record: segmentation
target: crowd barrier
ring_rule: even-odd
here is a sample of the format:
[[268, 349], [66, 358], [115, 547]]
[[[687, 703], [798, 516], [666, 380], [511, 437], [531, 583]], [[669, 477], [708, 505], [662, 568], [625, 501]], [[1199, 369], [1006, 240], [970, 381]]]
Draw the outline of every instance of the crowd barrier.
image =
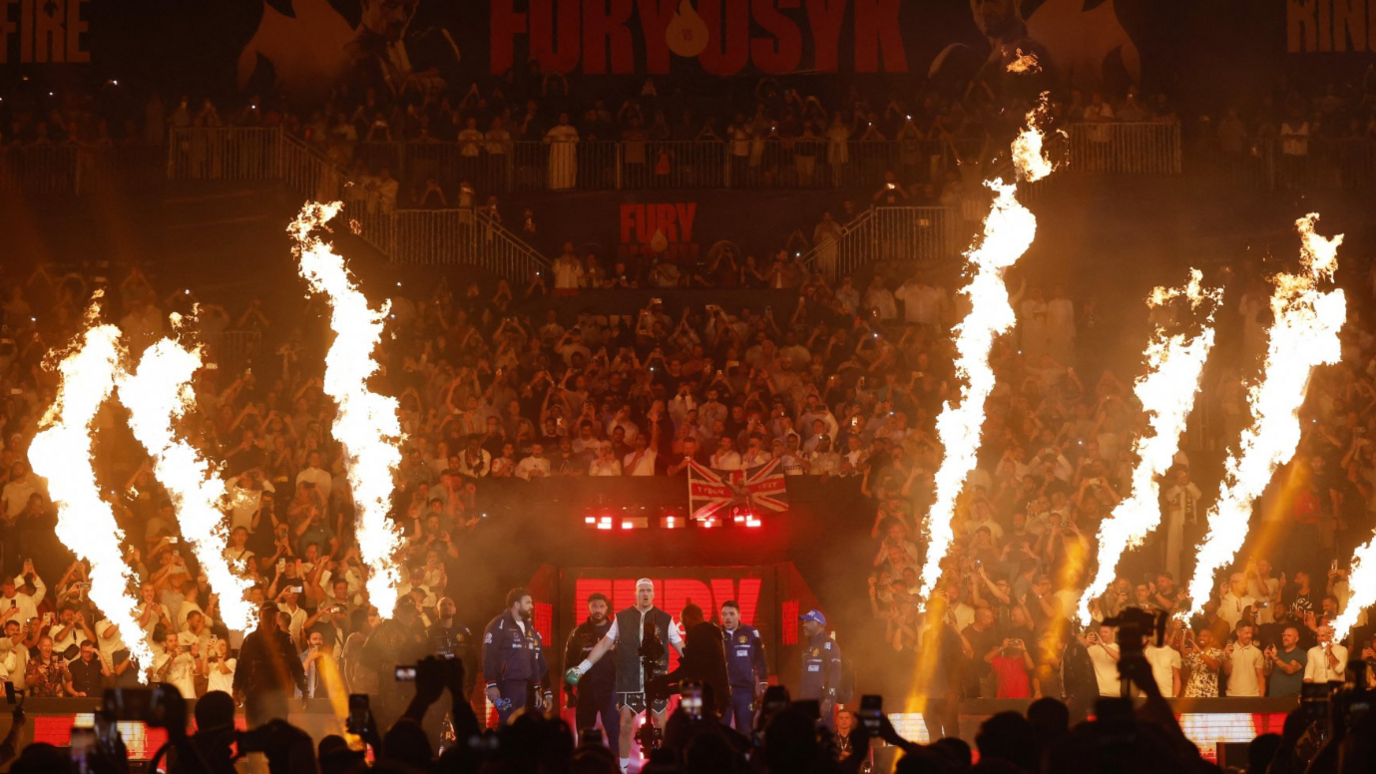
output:
[[954, 256], [965, 240], [961, 239], [963, 227], [959, 211], [942, 207], [873, 207], [863, 213], [844, 228], [839, 238], [820, 241], [801, 261], [819, 271], [830, 281], [853, 274], [862, 267], [882, 262], [895, 263], [915, 262], [929, 267]]
[[162, 146], [138, 143], [125, 144], [70, 144], [0, 148], [0, 193], [42, 196], [96, 194], [108, 192], [148, 192], [158, 190], [166, 177], [163, 169], [168, 153]]

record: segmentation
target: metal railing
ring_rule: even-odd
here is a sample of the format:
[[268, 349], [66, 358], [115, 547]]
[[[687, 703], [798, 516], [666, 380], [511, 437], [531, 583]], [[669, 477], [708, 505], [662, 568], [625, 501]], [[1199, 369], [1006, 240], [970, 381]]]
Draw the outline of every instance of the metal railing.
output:
[[436, 265], [460, 264], [478, 266], [508, 279], [525, 281], [535, 271], [548, 270], [549, 260], [487, 215], [472, 208], [436, 209], [409, 209], [397, 207], [395, 187], [374, 177], [367, 181], [345, 172], [347, 145], [330, 150], [337, 158], [327, 158], [300, 140], [284, 133], [281, 137], [279, 154], [281, 178], [296, 195], [322, 201], [343, 200], [346, 205], [344, 213], [356, 235], [397, 263]]
[[863, 266], [880, 262], [934, 264], [953, 258], [958, 250], [961, 221], [958, 212], [942, 207], [872, 207], [850, 223], [836, 239], [821, 241], [801, 259], [802, 263], [818, 269], [831, 281], [852, 274]]
[[117, 144], [108, 142], [0, 147], [0, 192], [41, 196], [73, 195], [119, 191], [139, 191], [156, 190], [166, 177], [163, 170], [167, 155], [164, 147], [147, 144]]
[[279, 179], [278, 152], [282, 131], [276, 128], [223, 127], [208, 128], [173, 129], [169, 132], [168, 161], [168, 178], [174, 180], [228, 180], [239, 181], [270, 180]]
[[254, 362], [254, 358], [261, 355], [262, 333], [257, 330], [232, 330], [204, 334], [204, 339], [211, 362], [218, 364], [219, 368], [229, 374], [237, 374]]
[[1176, 122], [1140, 122], [1136, 123], [1088, 123], [1072, 124], [1066, 129], [1069, 136], [1069, 163], [1066, 171], [1070, 174], [1175, 175], [1182, 173], [1180, 127]]

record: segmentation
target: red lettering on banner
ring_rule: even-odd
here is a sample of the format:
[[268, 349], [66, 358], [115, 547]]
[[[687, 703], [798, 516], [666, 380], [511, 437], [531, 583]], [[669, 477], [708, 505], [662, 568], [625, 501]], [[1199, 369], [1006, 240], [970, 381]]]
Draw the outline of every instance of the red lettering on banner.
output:
[[856, 0], [855, 21], [855, 72], [875, 72], [880, 69], [879, 60], [882, 53], [883, 63], [882, 70], [886, 72], [907, 72], [907, 65], [899, 23], [900, 0]]
[[765, 73], [774, 74], [784, 74], [796, 71], [802, 57], [802, 43], [801, 34], [796, 24], [789, 18], [779, 12], [779, 8], [798, 8], [800, 0], [753, 0], [752, 7], [755, 21], [762, 29], [774, 35], [774, 39], [756, 37], [751, 42], [751, 55], [753, 64]]
[[690, 602], [704, 609], [704, 620], [710, 620], [712, 616], [710, 612], [714, 609], [712, 593], [705, 582], [693, 579], [669, 579], [664, 582], [665, 592], [661, 608], [671, 613], [677, 620], [684, 606]]
[[642, 28], [646, 59], [645, 66], [647, 74], [668, 74], [670, 70], [670, 54], [665, 36], [678, 4], [677, 0], [637, 0], [638, 13]]
[[89, 31], [89, 23], [81, 19], [80, 5], [88, 0], [68, 0], [66, 24], [66, 63], [90, 63], [90, 52], [81, 48], [80, 39], [81, 34]]
[[[580, 20], [581, 0], [530, 0], [528, 9], [531, 56], [539, 62], [542, 70], [569, 73], [578, 67], [580, 56]], [[555, 14], [557, 5], [557, 20]]]
[[[740, 0], [699, 0], [698, 12], [708, 28], [709, 38], [707, 47], [699, 57], [699, 61], [704, 71], [716, 75], [732, 75], [741, 71], [747, 63], [749, 55], [749, 8], [747, 3]], [[726, 7], [723, 15], [723, 2]]]
[[583, 62], [582, 71], [586, 74], [603, 74], [607, 72], [607, 49], [610, 45], [611, 61], [611, 71], [618, 74], [634, 72], [634, 54], [630, 30], [626, 26], [633, 12], [632, 0], [584, 0], [583, 11]]
[[514, 0], [493, 0], [490, 6], [490, 73], [503, 73], [513, 68], [515, 63], [515, 36], [528, 33], [528, 15], [514, 10]]
[[762, 580], [758, 578], [745, 578], [741, 580], [739, 590], [735, 589], [733, 582], [726, 578], [713, 578], [711, 583], [718, 610], [726, 601], [736, 601], [739, 606], [742, 624], [754, 625], [758, 606], [758, 602], [762, 586]]
[[662, 232], [667, 240], [671, 243], [680, 242], [676, 225], [676, 212], [673, 204], [660, 204], [655, 207], [656, 213], [655, 219], [657, 232]]
[[[740, 607], [742, 623], [753, 626], [757, 616], [763, 580], [755, 577], [740, 578], [739, 584], [730, 578], [713, 578], [708, 581], [690, 578], [652, 579], [656, 594], [656, 605], [678, 619], [684, 606], [690, 601], [702, 608], [706, 619], [711, 620], [719, 613], [720, 605], [729, 600], [735, 600]], [[636, 605], [636, 578], [604, 578], [582, 577], [575, 582], [574, 596], [576, 620], [581, 621], [586, 615], [587, 598], [594, 593], [604, 594], [612, 601], [609, 616]]]
[[805, 0], [813, 39], [814, 69], [818, 72], [836, 72], [839, 67], [839, 40], [848, 0]]
[[686, 243], [692, 242], [693, 238], [693, 224], [695, 219], [696, 207], [696, 203], [691, 202], [687, 203], [679, 203], [675, 205], [680, 226], [682, 241]]
[[33, 44], [34, 16], [34, 0], [20, 0], [20, 29], [21, 33], [20, 60], [24, 64], [34, 62]]

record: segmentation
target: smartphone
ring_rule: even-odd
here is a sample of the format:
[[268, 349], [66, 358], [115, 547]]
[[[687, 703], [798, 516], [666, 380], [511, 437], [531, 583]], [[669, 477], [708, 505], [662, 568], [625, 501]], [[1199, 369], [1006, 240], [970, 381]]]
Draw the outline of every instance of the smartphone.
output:
[[277, 571], [280, 572], [284, 571], [286, 564], [286, 559], [279, 559], [277, 563]]
[[368, 732], [371, 718], [368, 694], [350, 694], [348, 701], [348, 715], [346, 721], [346, 729], [352, 734], [362, 734]]
[[883, 697], [879, 695], [863, 695], [861, 701], [858, 716], [862, 724], [871, 736], [877, 736], [880, 731], [882, 716]]
[[286, 589], [289, 590], [299, 595], [303, 593], [303, 586], [299, 585], [291, 586]]
[[682, 681], [680, 688], [681, 697], [680, 706], [691, 720], [700, 720], [702, 717], [703, 701], [702, 697], [703, 693], [702, 686], [699, 681]]
[[397, 666], [395, 669], [395, 680], [399, 682], [414, 682], [416, 679], [416, 666]]
[[174, 536], [169, 536], [166, 541], [170, 544], [175, 545], [179, 543], [179, 538]]

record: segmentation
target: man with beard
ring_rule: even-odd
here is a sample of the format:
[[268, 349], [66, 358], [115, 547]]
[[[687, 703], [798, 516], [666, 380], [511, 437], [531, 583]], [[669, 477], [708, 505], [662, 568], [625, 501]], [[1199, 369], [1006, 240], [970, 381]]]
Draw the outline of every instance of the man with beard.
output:
[[249, 728], [256, 728], [273, 719], [287, 720], [288, 716], [287, 696], [293, 688], [302, 689], [305, 685], [305, 675], [295, 647], [288, 634], [279, 627], [277, 621], [279, 612], [275, 604], [268, 604], [261, 607], [259, 628], [247, 635], [242, 644], [233, 682], [234, 694], [243, 696]]
[[683, 639], [668, 613], [654, 606], [654, 586], [652, 580], [641, 578], [636, 584], [636, 605], [618, 613], [607, 633], [580, 664], [567, 672], [565, 680], [576, 685], [608, 651], [615, 649], [617, 703], [620, 714], [619, 762], [623, 773], [629, 769], [630, 757], [626, 755], [631, 749], [637, 723], [637, 717], [648, 710], [653, 712], [656, 726], [662, 729], [667, 719], [667, 698], [649, 702], [645, 689], [645, 674], [640, 652], [647, 634], [657, 638], [663, 649], [655, 669], [660, 675], [668, 671], [668, 648], [664, 646], [665, 641], [683, 656]]
[[[464, 666], [463, 696], [471, 702], [476, 671], [473, 639], [470, 630], [455, 619], [457, 608], [452, 598], [442, 597], [435, 606], [435, 621], [427, 631], [432, 654], [444, 659], [458, 659]], [[438, 740], [442, 738], [444, 716], [448, 710], [437, 702], [427, 712], [424, 724], [428, 738]]]
[[423, 95], [432, 86], [444, 86], [439, 70], [453, 68], [460, 59], [459, 49], [446, 29], [435, 27], [408, 34], [420, 0], [362, 0], [360, 23], [352, 40], [344, 46], [355, 87], [385, 90], [399, 97], [407, 89], [414, 89]]
[[404, 692], [395, 677], [397, 665], [414, 665], [429, 652], [425, 631], [414, 602], [409, 596], [398, 597], [393, 617], [380, 623], [368, 638], [363, 653], [365, 663], [374, 665], [377, 675], [377, 703], [372, 707], [381, 728], [387, 728], [401, 713], [411, 698], [410, 685]]
[[[600, 717], [610, 752], [617, 756], [619, 748], [620, 719], [616, 706], [616, 674], [614, 660], [607, 659], [594, 666], [576, 688], [576, 719], [578, 732], [593, 727]], [[595, 592], [587, 598], [589, 618], [571, 633], [566, 647], [563, 664], [571, 664], [586, 658], [605, 636], [612, 625], [612, 621], [608, 616], [610, 604], [606, 596]]]
[[542, 711], [552, 703], [552, 692], [542, 689], [548, 670], [542, 648], [542, 638], [533, 625], [532, 618], [534, 606], [531, 592], [523, 587], [508, 591], [506, 598], [507, 609], [489, 623], [485, 630], [483, 645], [483, 667], [487, 697], [497, 708], [501, 722], [505, 724], [514, 713], [530, 704], [536, 711]]

